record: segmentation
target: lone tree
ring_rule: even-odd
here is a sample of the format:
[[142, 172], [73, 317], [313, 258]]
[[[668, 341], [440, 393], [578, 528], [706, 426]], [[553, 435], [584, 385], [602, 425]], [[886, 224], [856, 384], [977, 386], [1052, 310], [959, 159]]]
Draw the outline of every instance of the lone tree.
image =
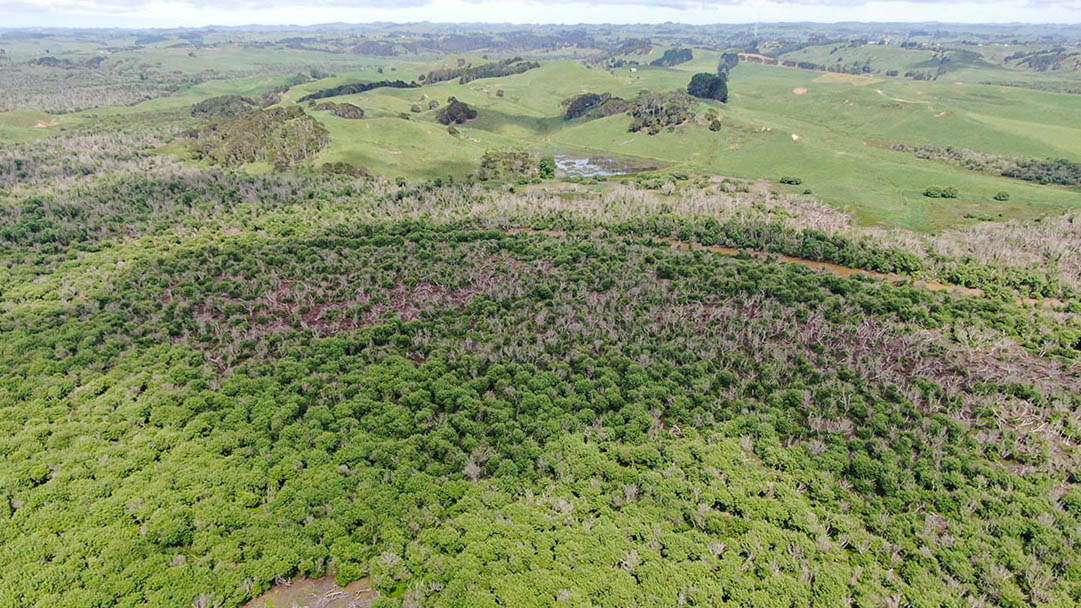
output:
[[718, 75], [707, 73], [697, 73], [692, 78], [687, 88], [687, 93], [693, 96], [704, 99], [714, 99], [726, 104], [728, 95], [726, 78], [722, 75]]

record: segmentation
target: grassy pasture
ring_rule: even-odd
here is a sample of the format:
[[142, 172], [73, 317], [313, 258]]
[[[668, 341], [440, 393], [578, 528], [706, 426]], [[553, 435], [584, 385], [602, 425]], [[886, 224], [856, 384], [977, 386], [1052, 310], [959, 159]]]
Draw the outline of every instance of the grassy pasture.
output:
[[15, 110], [7, 112], [0, 113], [0, 141], [14, 143], [20, 143], [37, 140], [57, 133], [62, 126], [71, 122], [70, 118], [63, 116], [57, 116], [34, 110]]
[[931, 60], [934, 55], [933, 51], [921, 49], [910, 49], [902, 48], [898, 45], [865, 45], [852, 47], [845, 43], [811, 46], [782, 55], [781, 59], [799, 62], [809, 62], [819, 65], [839, 65], [863, 64], [869, 60], [873, 69], [882, 71], [897, 70], [903, 73], [910, 69], [919, 69], [917, 65]]
[[[558, 102], [587, 90], [631, 98], [640, 89], [669, 90], [684, 86], [692, 72], [716, 65], [719, 54], [696, 53], [696, 60], [674, 68], [639, 67], [638, 71], [591, 69], [574, 62], [552, 62], [520, 75], [475, 81], [462, 85], [453, 80], [417, 89], [382, 89], [336, 99], [362, 106], [374, 120], [348, 121], [318, 113], [331, 132], [331, 144], [319, 159], [351, 162], [396, 176], [429, 177], [474, 170], [485, 148], [513, 145], [543, 151], [631, 157], [653, 164], [713, 174], [775, 179], [782, 175], [800, 175], [804, 187], [831, 203], [852, 210], [862, 221], [927, 230], [939, 229], [976, 217], [1026, 217], [1081, 205], [1078, 193], [972, 172], [887, 149], [881, 142], [959, 146], [992, 153], [1039, 157], [1081, 157], [1081, 131], [1064, 123], [1071, 112], [1081, 112], [1081, 97], [991, 86], [853, 77], [766, 66], [742, 65], [733, 70], [729, 105], [702, 102], [699, 113], [712, 106], [720, 112], [726, 127], [717, 134], [694, 122], [655, 136], [627, 132], [628, 119], [624, 114], [593, 121], [562, 121]], [[460, 128], [461, 137], [450, 137], [426, 107], [431, 98], [443, 103], [452, 95], [478, 108], [479, 118]], [[955, 185], [962, 197], [947, 201], [924, 198], [922, 192], [928, 185]], [[418, 102], [425, 110], [406, 121], [396, 117]], [[992, 196], [1003, 189], [1011, 193], [1010, 203], [993, 202]], [[297, 88], [309, 91], [319, 88], [310, 83]]]

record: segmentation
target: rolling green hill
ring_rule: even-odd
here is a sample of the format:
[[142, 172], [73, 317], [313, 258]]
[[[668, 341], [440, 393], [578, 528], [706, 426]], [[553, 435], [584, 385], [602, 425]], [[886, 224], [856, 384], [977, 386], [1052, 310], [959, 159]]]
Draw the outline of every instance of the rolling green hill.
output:
[[[460, 128], [463, 136], [448, 140], [430, 112], [412, 116], [410, 122], [384, 119], [372, 124], [325, 120], [332, 138], [321, 159], [356, 163], [397, 177], [434, 177], [449, 172], [462, 176], [475, 166], [486, 147], [513, 146], [572, 154], [625, 156], [687, 171], [750, 178], [776, 179], [779, 175], [798, 174], [817, 197], [852, 211], [865, 221], [925, 230], [952, 226], [969, 214], [1027, 217], [1081, 205], [1078, 192], [1045, 187], [969, 172], [882, 148], [881, 142], [953, 146], [1028, 157], [1081, 158], [1081, 132], [1065, 118], [1081, 110], [1081, 97], [1001, 87], [940, 82], [880, 81], [875, 78], [816, 73], [779, 67], [740, 65], [731, 74], [732, 97], [728, 104], [702, 103], [700, 110], [718, 109], [726, 128], [717, 134], [696, 122], [656, 136], [627, 133], [628, 118], [618, 115], [595, 121], [561, 121], [559, 101], [583, 92], [603, 92], [630, 98], [643, 87], [660, 91], [680, 88], [700, 66], [611, 72], [568, 62], [553, 62], [521, 75], [477, 81], [464, 85], [442, 83], [417, 90], [382, 90], [340, 98], [374, 111], [396, 116], [422, 97], [443, 101], [452, 96], [478, 107], [479, 118]], [[964, 195], [946, 205], [922, 197], [927, 185], [954, 184]], [[995, 204], [992, 195], [1005, 189], [1011, 192], [1010, 205]]]

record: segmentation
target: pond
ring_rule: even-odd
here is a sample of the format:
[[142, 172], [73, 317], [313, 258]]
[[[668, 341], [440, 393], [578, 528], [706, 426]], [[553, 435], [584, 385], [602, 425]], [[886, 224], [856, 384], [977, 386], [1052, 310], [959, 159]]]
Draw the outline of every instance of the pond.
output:
[[566, 176], [572, 176], [589, 177], [620, 175], [651, 169], [647, 167], [635, 166], [623, 160], [607, 157], [577, 157], [566, 155], [556, 155], [555, 160], [559, 174]]

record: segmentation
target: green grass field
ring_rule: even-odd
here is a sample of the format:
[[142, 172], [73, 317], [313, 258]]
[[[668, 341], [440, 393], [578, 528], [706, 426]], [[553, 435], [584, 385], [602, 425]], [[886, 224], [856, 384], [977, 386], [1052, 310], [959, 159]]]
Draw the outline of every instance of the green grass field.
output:
[[896, 69], [902, 73], [911, 69], [927, 69], [917, 67], [933, 58], [934, 52], [929, 50], [903, 48], [898, 45], [865, 45], [853, 47], [846, 44], [838, 43], [826, 45], [811, 46], [782, 55], [781, 59], [799, 62], [807, 62], [826, 66], [858, 64], [862, 65], [869, 61], [872, 68], [884, 72]]
[[[958, 146], [989, 153], [1075, 158], [1081, 155], [1081, 131], [1068, 122], [1081, 108], [1080, 97], [993, 86], [855, 77], [743, 64], [732, 71], [729, 103], [703, 102], [701, 108], [713, 107], [721, 112], [726, 126], [717, 134], [694, 122], [655, 136], [627, 132], [629, 118], [619, 115], [592, 121], [563, 121], [558, 102], [570, 96], [589, 91], [631, 97], [640, 89], [669, 90], [684, 87], [691, 73], [714, 66], [718, 55], [702, 53], [696, 60], [672, 69], [640, 67], [637, 71], [590, 69], [573, 62], [552, 62], [518, 76], [473, 81], [463, 86], [450, 81], [417, 89], [384, 89], [339, 98], [363, 107], [373, 120], [350, 121], [319, 114], [331, 133], [331, 143], [319, 160], [352, 162], [394, 176], [423, 177], [465, 173], [476, 167], [485, 149], [502, 146], [587, 155], [616, 155], [701, 173], [772, 179], [791, 174], [803, 178], [804, 188], [831, 203], [851, 210], [862, 221], [931, 231], [965, 221], [966, 217], [1027, 217], [1081, 205], [1077, 192], [976, 173], [886, 149], [881, 142]], [[460, 128], [461, 137], [450, 137], [426, 107], [430, 98], [443, 102], [452, 95], [478, 108], [479, 118]], [[928, 185], [953, 185], [962, 192], [958, 200], [928, 200], [921, 194]], [[395, 117], [420, 102], [426, 110], [406, 121]], [[1012, 194], [1009, 204], [992, 201], [994, 193], [1005, 190]], [[306, 92], [319, 88], [313, 83], [298, 88]]]
[[12, 143], [20, 143], [37, 140], [57, 133], [61, 124], [71, 122], [67, 117], [58, 117], [34, 110], [16, 110], [8, 112], [0, 113], [0, 140]]

